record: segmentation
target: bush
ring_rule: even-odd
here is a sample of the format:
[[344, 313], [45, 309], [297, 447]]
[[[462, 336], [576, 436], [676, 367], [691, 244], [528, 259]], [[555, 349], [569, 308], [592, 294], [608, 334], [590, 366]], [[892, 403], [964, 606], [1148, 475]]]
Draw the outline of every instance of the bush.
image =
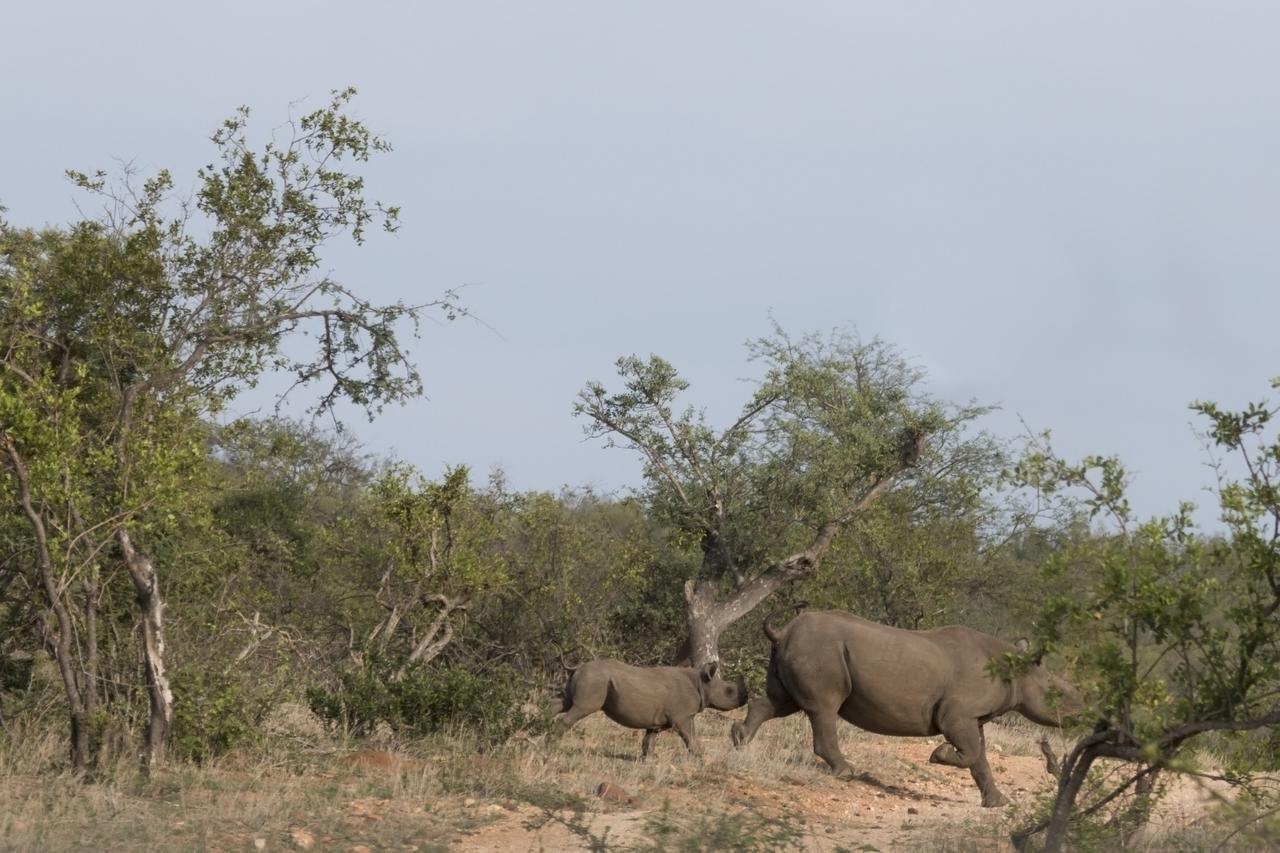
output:
[[170, 746], [176, 756], [200, 763], [228, 752], [235, 747], [253, 743], [260, 738], [263, 721], [270, 706], [269, 697], [255, 690], [236, 676], [215, 670], [191, 667], [176, 671], [172, 680], [174, 699]]
[[394, 706], [388, 685], [382, 677], [367, 669], [357, 669], [342, 673], [336, 688], [332, 691], [319, 686], [307, 687], [306, 694], [308, 704], [313, 713], [327, 724], [357, 736], [365, 736], [371, 733], [379, 722], [392, 720]]
[[335, 691], [313, 686], [307, 690], [308, 703], [314, 713], [324, 721], [356, 735], [367, 735], [382, 721], [395, 731], [420, 736], [453, 727], [463, 727], [471, 730], [488, 743], [501, 743], [532, 720], [518, 708], [517, 675], [509, 666], [495, 666], [476, 671], [457, 665], [413, 670], [398, 682], [372, 670], [355, 670], [343, 674]]

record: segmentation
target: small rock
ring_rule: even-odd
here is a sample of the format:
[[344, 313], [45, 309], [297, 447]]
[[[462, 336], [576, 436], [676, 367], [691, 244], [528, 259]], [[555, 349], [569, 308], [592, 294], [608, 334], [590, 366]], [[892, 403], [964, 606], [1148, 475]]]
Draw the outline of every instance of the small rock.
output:
[[309, 850], [315, 845], [315, 838], [313, 834], [305, 829], [296, 829], [291, 832], [291, 839], [295, 847], [304, 850]]
[[502, 806], [497, 804], [490, 804], [481, 809], [482, 813], [492, 815], [505, 813], [506, 809]]
[[914, 807], [908, 807], [907, 813], [912, 815], [919, 814], [919, 810]]
[[607, 801], [624, 803], [629, 802], [631, 798], [624, 789], [612, 782], [601, 782], [595, 789], [596, 796]]
[[362, 845], [355, 845], [350, 848], [350, 853], [374, 853], [368, 846]]
[[477, 801], [473, 798], [469, 797], [464, 799], [463, 804], [466, 807], [470, 807], [475, 805]]
[[265, 849], [266, 845], [266, 839], [261, 837], [257, 837], [253, 839], [253, 844], [256, 850], [261, 850]]

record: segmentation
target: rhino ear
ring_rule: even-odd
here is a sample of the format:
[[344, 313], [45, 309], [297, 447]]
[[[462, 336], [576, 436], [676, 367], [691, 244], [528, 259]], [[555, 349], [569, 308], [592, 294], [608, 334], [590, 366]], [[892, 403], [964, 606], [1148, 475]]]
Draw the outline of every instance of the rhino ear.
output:
[[718, 670], [718, 662], [714, 661], [704, 664], [699, 673], [702, 681], [709, 682], [714, 678]]
[[1024, 654], [1030, 650], [1030, 641], [1025, 637], [1020, 637], [1015, 642], [1015, 646], [1019, 652]]

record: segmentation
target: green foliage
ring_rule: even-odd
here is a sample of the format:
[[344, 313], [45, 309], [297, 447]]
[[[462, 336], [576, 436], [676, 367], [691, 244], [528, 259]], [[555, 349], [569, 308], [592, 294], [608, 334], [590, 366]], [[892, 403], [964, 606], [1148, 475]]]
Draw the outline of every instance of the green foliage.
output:
[[341, 673], [336, 687], [332, 690], [319, 686], [309, 686], [306, 690], [307, 702], [313, 713], [328, 724], [356, 736], [370, 735], [379, 722], [395, 720], [394, 703], [385, 678], [370, 670], [360, 668]]
[[[194, 191], [182, 191], [165, 169], [147, 177], [69, 171], [72, 182], [105, 206], [103, 215], [62, 228], [31, 232], [0, 221], [0, 340], [5, 341], [0, 383], [0, 489], [5, 540], [21, 535], [37, 558], [40, 578], [24, 588], [30, 604], [48, 607], [54, 616], [45, 630], [60, 662], [73, 719], [83, 716], [113, 679], [103, 678], [102, 667], [129, 679], [142, 668], [126, 666], [107, 638], [129, 633], [129, 625], [97, 624], [98, 608], [119, 598], [108, 586], [131, 582], [145, 614], [157, 614], [170, 581], [168, 566], [181, 565], [196, 577], [174, 578], [178, 591], [211, 590], [217, 574], [248, 554], [207, 557], [222, 545], [212, 525], [207, 423], [231, 398], [273, 370], [291, 374], [294, 388], [321, 383], [316, 411], [328, 411], [345, 398], [371, 413], [421, 392], [421, 380], [400, 342], [426, 310], [437, 309], [452, 319], [462, 310], [451, 293], [426, 305], [378, 305], [322, 273], [324, 247], [344, 234], [361, 243], [373, 222], [395, 230], [397, 209], [365, 198], [364, 178], [352, 169], [390, 146], [346, 113], [355, 90], [345, 89], [324, 105], [290, 123], [288, 139], [271, 138], [255, 149], [244, 108], [213, 133], [214, 161], [198, 171]], [[301, 529], [281, 530], [289, 506], [276, 505], [277, 515], [247, 534], [287, 558], [303, 552]], [[286, 346], [306, 331], [315, 349]], [[148, 616], [151, 635], [160, 634], [159, 619]], [[127, 573], [112, 571], [124, 554]], [[285, 532], [273, 542], [257, 534]], [[242, 504], [241, 521], [255, 514]], [[164, 702], [159, 685], [151, 701]]]
[[[1094, 756], [1121, 758], [1172, 771], [1191, 769], [1185, 745], [1208, 732], [1250, 732], [1280, 724], [1280, 621], [1280, 505], [1280, 437], [1267, 432], [1276, 409], [1257, 402], [1238, 412], [1225, 411], [1211, 403], [1196, 403], [1191, 408], [1209, 420], [1208, 438], [1222, 457], [1216, 464], [1223, 533], [1204, 534], [1193, 525], [1193, 506], [1183, 503], [1173, 515], [1137, 522], [1125, 497], [1126, 474], [1118, 460], [1094, 456], [1074, 465], [1055, 456], [1045, 437], [1036, 442], [1018, 468], [1020, 480], [1050, 498], [1064, 489], [1078, 489], [1092, 518], [1105, 520], [1108, 526], [1054, 554], [1045, 567], [1048, 581], [1056, 586], [1069, 579], [1071, 592], [1047, 596], [1038, 630], [1041, 647], [1068, 649], [1100, 725], [1081, 741], [1067, 764], [1051, 839], [1057, 836], [1074, 797], [1067, 780], [1087, 771]], [[1228, 774], [1242, 781], [1262, 767], [1275, 767], [1280, 756], [1264, 750], [1244, 758], [1226, 751]]]
[[635, 451], [644, 458], [649, 501], [656, 518], [679, 533], [686, 549], [702, 558], [697, 565], [701, 575], [726, 579], [807, 545], [813, 527], [848, 514], [850, 503], [877, 478], [898, 469], [903, 456], [913, 454], [917, 436], [942, 430], [948, 423], [973, 417], [972, 410], [949, 413], [919, 392], [920, 375], [894, 349], [879, 341], [865, 343], [848, 334], [790, 339], [778, 329], [773, 336], [751, 343], [749, 356], [763, 366], [763, 375], [736, 420], [721, 431], [713, 428], [702, 411], [678, 403], [689, 385], [663, 358], [628, 356], [616, 362], [623, 389], [611, 394], [602, 383], [590, 382], [580, 394], [574, 411], [587, 420], [586, 433]]
[[495, 665], [475, 673], [457, 665], [433, 671], [414, 671], [392, 689], [396, 704], [396, 713], [406, 729], [418, 735], [439, 731], [450, 727], [467, 728], [489, 742], [503, 742], [529, 721], [519, 709], [519, 698], [515, 688], [520, 682], [516, 673], [507, 666]]
[[273, 698], [235, 674], [198, 667], [178, 668], [171, 683], [175, 694], [171, 746], [177, 756], [200, 763], [224, 754], [238, 747], [251, 746], [260, 739], [263, 721]]
[[434, 668], [415, 668], [398, 681], [370, 669], [353, 670], [342, 674], [335, 690], [314, 686], [307, 689], [308, 703], [314, 713], [327, 723], [356, 735], [367, 735], [383, 722], [393, 730], [419, 736], [454, 728], [466, 729], [488, 743], [500, 743], [533, 721], [519, 709], [518, 675], [508, 667], [496, 664], [478, 672], [454, 665]]

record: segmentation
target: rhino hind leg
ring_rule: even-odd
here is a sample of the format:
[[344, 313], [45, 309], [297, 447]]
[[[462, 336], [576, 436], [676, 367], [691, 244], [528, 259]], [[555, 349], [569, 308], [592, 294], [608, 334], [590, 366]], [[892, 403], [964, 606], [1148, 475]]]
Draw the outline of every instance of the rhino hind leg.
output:
[[557, 718], [553, 733], [558, 736], [563, 734], [576, 723], [587, 716], [603, 709], [608, 693], [608, 684], [604, 683], [599, 685], [583, 684], [574, 684], [571, 692], [566, 693], [564, 705], [566, 710]]
[[841, 719], [835, 711], [807, 711], [813, 732], [813, 747], [816, 754], [828, 763], [835, 775], [840, 778], [852, 778], [855, 774], [839, 748], [838, 725]]
[[641, 760], [646, 759], [652, 754], [653, 744], [661, 729], [651, 728], [646, 730], [642, 740], [641, 749]]
[[768, 720], [787, 716], [800, 710], [788, 697], [772, 697], [765, 695], [756, 697], [750, 701], [745, 722], [735, 722], [731, 728], [731, 740], [736, 747], [742, 747], [751, 742], [760, 726]]
[[1008, 800], [998, 789], [985, 752], [985, 739], [982, 727], [975, 719], [944, 726], [942, 730], [948, 741], [936, 748], [930, 758], [930, 762], [968, 769], [981, 794], [983, 807], [999, 807], [1007, 804]]

